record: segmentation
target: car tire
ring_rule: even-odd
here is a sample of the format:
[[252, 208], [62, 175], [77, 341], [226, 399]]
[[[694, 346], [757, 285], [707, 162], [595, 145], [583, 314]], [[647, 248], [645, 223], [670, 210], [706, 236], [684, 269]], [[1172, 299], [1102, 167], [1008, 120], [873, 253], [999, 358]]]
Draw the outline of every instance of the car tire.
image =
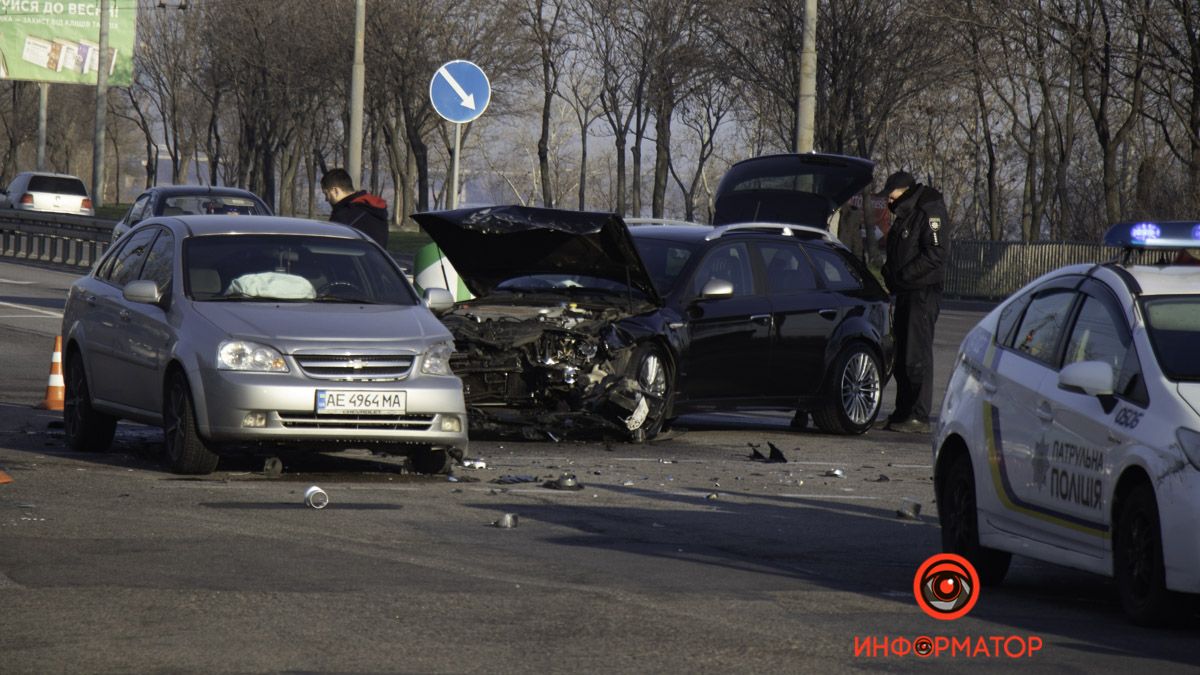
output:
[[218, 464], [219, 456], [210, 450], [200, 437], [195, 424], [194, 409], [191, 392], [187, 379], [183, 374], [176, 372], [170, 376], [165, 392], [163, 418], [165, 456], [169, 467], [174, 473], [190, 475], [205, 475], [211, 473]]
[[643, 344], [637, 348], [630, 362], [629, 376], [637, 383], [637, 388], [640, 395], [650, 400], [648, 413], [644, 421], [638, 428], [630, 430], [630, 438], [632, 442], [639, 443], [650, 441], [666, 428], [668, 419], [667, 415], [674, 389], [673, 373], [662, 349], [655, 344]]
[[445, 449], [439, 448], [424, 447], [412, 453], [409, 457], [410, 465], [417, 473], [430, 475], [447, 474], [451, 471], [453, 464], [451, 456]]
[[110, 449], [115, 432], [117, 418], [97, 411], [92, 407], [89, 388], [83, 360], [79, 352], [73, 350], [68, 357], [64, 387], [64, 405], [63, 409], [65, 438], [68, 446], [75, 452], [105, 452]]
[[850, 435], [861, 434], [870, 429], [881, 408], [883, 381], [879, 358], [867, 344], [855, 341], [843, 349], [834, 360], [825, 389], [828, 399], [824, 407], [812, 411], [812, 418], [817, 427], [823, 432]]
[[938, 500], [938, 508], [943, 552], [958, 554], [966, 559], [974, 566], [982, 584], [997, 585], [1003, 582], [1011, 563], [1011, 553], [981, 546], [979, 538], [978, 515], [974, 475], [970, 458], [964, 452], [950, 461]]
[[1123, 609], [1135, 624], [1146, 626], [1177, 625], [1186, 617], [1191, 604], [1191, 597], [1166, 589], [1160, 521], [1155, 495], [1151, 486], [1144, 483], [1133, 488], [1121, 501], [1114, 525], [1113, 548], [1114, 577]]

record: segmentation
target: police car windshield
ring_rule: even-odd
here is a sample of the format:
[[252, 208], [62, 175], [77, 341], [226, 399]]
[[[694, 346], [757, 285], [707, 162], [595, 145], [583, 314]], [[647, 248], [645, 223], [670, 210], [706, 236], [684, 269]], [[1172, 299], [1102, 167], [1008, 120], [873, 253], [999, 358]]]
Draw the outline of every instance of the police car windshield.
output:
[[1170, 380], [1200, 380], [1200, 351], [1195, 348], [1196, 341], [1200, 338], [1200, 296], [1177, 296], [1157, 299], [1148, 298], [1143, 301], [1144, 311], [1149, 335], [1163, 372]]

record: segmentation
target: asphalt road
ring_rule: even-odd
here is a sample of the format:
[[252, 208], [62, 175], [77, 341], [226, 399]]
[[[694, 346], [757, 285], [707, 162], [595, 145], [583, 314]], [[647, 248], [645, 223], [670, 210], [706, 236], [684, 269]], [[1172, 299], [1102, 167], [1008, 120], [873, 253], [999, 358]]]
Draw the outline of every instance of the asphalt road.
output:
[[[34, 409], [44, 392], [62, 298], [72, 274], [0, 262], [0, 468], [14, 480], [0, 486], [0, 672], [15, 673], [86, 672], [834, 672], [869, 670], [1085, 672], [1196, 672], [1195, 627], [1152, 631], [1126, 623], [1109, 580], [1018, 557], [1004, 587], [984, 588], [973, 612], [954, 622], [926, 618], [913, 601], [913, 574], [940, 545], [932, 493], [929, 438], [874, 431], [854, 439], [789, 430], [786, 417], [765, 414], [685, 417], [686, 431], [647, 445], [520, 443], [472, 438], [472, 456], [485, 460], [487, 469], [458, 469], [458, 481], [409, 475], [400, 462], [356, 452], [287, 462], [283, 475], [272, 477], [250, 460], [224, 462], [211, 477], [178, 478], [159, 467], [160, 431], [121, 423], [113, 453], [75, 454], [64, 448], [59, 414]], [[1019, 636], [1010, 651], [1036, 637], [1043, 646], [1030, 656], [919, 657], [890, 650], [920, 636], [971, 639]], [[935, 380], [944, 387], [958, 341], [982, 313], [950, 307], [938, 323]], [[749, 443], [780, 447], [788, 464], [751, 462]], [[327, 490], [331, 505], [320, 511], [302, 506], [303, 491], [313, 483]], [[552, 490], [541, 485], [565, 471], [577, 475], [582, 491]], [[865, 637], [888, 642], [890, 652], [854, 653]], [[492, 527], [506, 512], [518, 515], [517, 528]], [[533, 476], [536, 482], [496, 483], [503, 476]], [[897, 515], [915, 501], [923, 507], [915, 518]]]

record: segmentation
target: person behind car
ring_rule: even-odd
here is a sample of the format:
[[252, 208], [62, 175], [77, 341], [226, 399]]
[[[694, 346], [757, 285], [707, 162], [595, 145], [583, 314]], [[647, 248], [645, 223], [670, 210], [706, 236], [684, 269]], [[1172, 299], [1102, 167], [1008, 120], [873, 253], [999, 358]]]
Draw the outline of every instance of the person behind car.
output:
[[321, 182], [322, 192], [332, 208], [330, 220], [336, 222], [352, 226], [364, 232], [386, 250], [388, 237], [388, 225], [387, 202], [380, 197], [363, 190], [355, 190], [353, 182], [348, 172], [341, 168], [334, 168], [323, 175]]
[[884, 427], [890, 430], [911, 433], [928, 433], [932, 405], [934, 328], [938, 316], [949, 240], [947, 211], [941, 193], [929, 186], [918, 184], [909, 172], [898, 171], [889, 176], [880, 195], [886, 196], [894, 218], [886, 238], [886, 261], [881, 271], [887, 287], [894, 299], [895, 371], [897, 387], [895, 408]]

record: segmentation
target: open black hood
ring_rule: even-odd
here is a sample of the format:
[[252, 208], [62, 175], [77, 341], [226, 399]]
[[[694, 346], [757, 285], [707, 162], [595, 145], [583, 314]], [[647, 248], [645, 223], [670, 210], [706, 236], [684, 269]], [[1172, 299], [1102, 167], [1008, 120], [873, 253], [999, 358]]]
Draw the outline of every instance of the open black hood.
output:
[[533, 274], [575, 274], [595, 277], [627, 284], [657, 303], [659, 298], [623, 220], [612, 213], [584, 212], [516, 206], [496, 206], [414, 214], [414, 218], [442, 250], [470, 291], [479, 297], [491, 293], [498, 283], [517, 276]]
[[845, 155], [814, 154], [786, 154], [763, 156], [741, 161], [730, 168], [717, 187], [713, 225], [752, 222], [790, 223], [825, 228], [832, 213], [851, 197], [870, 184], [873, 178], [874, 162]]

